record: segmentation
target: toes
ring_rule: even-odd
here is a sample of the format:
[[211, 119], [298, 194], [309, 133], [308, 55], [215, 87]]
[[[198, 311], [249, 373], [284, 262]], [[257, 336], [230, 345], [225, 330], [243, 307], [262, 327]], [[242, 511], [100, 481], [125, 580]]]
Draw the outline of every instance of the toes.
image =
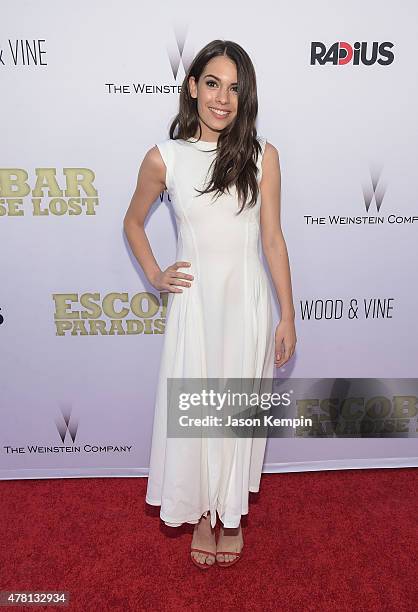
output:
[[199, 553], [195, 553], [196, 555], [195, 559], [201, 564], [204, 565], [207, 561], [207, 555], [203, 554], [205, 553], [197, 552]]
[[224, 554], [218, 553], [216, 557], [217, 561], [218, 561], [221, 563], [229, 563], [233, 561], [236, 557], [235, 555], [226, 553]]
[[191, 554], [194, 559], [199, 563], [203, 565], [206, 564], [211, 565], [213, 564], [215, 560], [212, 556], [199, 552], [192, 552]]
[[196, 552], [192, 552], [191, 554], [193, 558], [196, 562], [201, 563], [201, 553]]

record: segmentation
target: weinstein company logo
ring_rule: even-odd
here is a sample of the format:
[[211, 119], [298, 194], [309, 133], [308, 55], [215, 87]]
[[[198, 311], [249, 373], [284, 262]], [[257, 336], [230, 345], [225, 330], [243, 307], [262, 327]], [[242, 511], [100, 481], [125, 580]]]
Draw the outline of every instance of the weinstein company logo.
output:
[[57, 418], [55, 421], [58, 433], [63, 444], [64, 444], [68, 432], [71, 439], [71, 441], [74, 445], [76, 439], [78, 427], [78, 420], [74, 419], [75, 418], [71, 419], [71, 413], [72, 411], [70, 406], [65, 406], [61, 408], [61, 418]]
[[106, 454], [118, 453], [121, 454], [128, 454], [132, 451], [133, 445], [119, 444], [86, 443], [79, 445], [75, 444], [79, 425], [78, 420], [72, 416], [72, 409], [70, 405], [65, 405], [61, 407], [61, 416], [55, 420], [57, 431], [62, 444], [58, 445], [50, 445], [44, 446], [33, 444], [29, 444], [25, 447], [5, 445], [4, 448], [6, 454], [62, 454], [81, 453]]
[[[366, 214], [362, 215], [331, 215], [320, 217], [309, 215], [304, 215], [305, 224], [310, 226], [327, 225], [383, 225], [388, 224], [392, 226], [403, 225], [413, 225], [418, 223], [418, 215], [403, 215], [398, 213], [380, 214], [387, 187], [386, 183], [382, 177], [382, 168], [375, 166], [370, 169], [370, 178], [362, 183], [363, 202]], [[372, 214], [375, 210], [378, 214]]]
[[337, 66], [350, 64], [356, 66], [360, 65], [369, 66], [377, 64], [384, 66], [392, 64], [394, 60], [394, 55], [391, 50], [394, 45], [392, 42], [355, 42], [351, 44], [344, 41], [339, 41], [332, 44], [328, 48], [323, 42], [315, 41], [311, 41], [311, 48], [310, 65], [322, 65], [331, 64]]
[[[80, 452], [101, 454], [110, 453], [118, 453], [122, 454], [131, 452], [133, 445], [128, 445], [106, 444], [107, 445], [86, 443], [81, 446], [76, 446], [75, 444], [78, 428], [78, 420], [71, 417], [71, 407], [67, 405], [61, 408], [61, 414], [62, 418], [55, 421], [58, 433], [62, 442], [63, 446], [36, 446], [32, 452], [49, 453], [82, 453]], [[70, 437], [71, 446], [66, 446], [66, 441], [67, 431]]]
[[186, 49], [186, 28], [180, 27], [175, 28], [174, 40], [167, 43], [166, 50], [171, 71], [175, 83], [158, 83], [160, 84], [142, 82], [132, 83], [105, 83], [106, 93], [115, 94], [119, 93], [128, 94], [150, 95], [155, 94], [170, 94], [174, 93], [179, 94], [181, 90], [181, 83], [176, 82], [178, 77], [180, 65], [183, 65], [184, 74], [186, 74], [194, 57], [194, 53], [190, 46]]

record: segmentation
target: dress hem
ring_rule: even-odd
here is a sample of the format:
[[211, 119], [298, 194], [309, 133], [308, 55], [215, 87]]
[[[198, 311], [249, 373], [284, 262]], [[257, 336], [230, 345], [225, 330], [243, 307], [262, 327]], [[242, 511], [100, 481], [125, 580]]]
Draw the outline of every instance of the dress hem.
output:
[[[180, 521], [171, 520], [170, 517], [165, 516], [160, 511], [160, 518], [167, 526], [172, 527], [179, 527], [186, 523], [191, 524], [197, 524], [203, 514], [207, 513], [211, 510], [205, 509], [199, 516], [195, 516], [191, 518], [187, 518]], [[223, 522], [219, 514], [218, 510], [216, 510], [217, 515], [222, 523], [224, 528], [231, 529], [238, 527], [242, 516], [246, 516], [249, 512], [243, 512], [239, 518], [237, 524], [235, 524], [236, 522], [230, 520]], [[161, 506], [161, 501], [152, 500], [146, 496], [145, 501], [150, 505], [157, 506]], [[255, 493], [259, 492], [259, 488], [249, 487], [249, 492]]]

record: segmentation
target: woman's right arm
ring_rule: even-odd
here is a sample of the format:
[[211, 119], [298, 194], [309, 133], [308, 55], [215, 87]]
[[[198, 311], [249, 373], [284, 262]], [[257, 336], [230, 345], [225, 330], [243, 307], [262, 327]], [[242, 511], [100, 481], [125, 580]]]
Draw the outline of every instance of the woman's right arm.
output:
[[181, 278], [192, 280], [192, 276], [178, 271], [177, 268], [187, 266], [188, 262], [177, 262], [164, 271], [161, 270], [154, 256], [144, 228], [145, 220], [151, 207], [159, 195], [166, 187], [165, 182], [166, 168], [157, 146], [155, 146], [147, 151], [139, 169], [137, 184], [123, 222], [125, 234], [135, 257], [142, 268], [149, 282], [159, 290], [166, 290], [174, 292], [181, 292], [183, 291], [174, 285], [189, 286], [191, 284], [177, 279]]

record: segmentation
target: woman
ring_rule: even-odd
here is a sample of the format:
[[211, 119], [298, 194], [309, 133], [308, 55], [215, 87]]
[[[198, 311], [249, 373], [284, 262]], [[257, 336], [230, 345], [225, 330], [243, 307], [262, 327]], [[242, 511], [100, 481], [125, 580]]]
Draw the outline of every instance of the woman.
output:
[[[240, 522], [242, 514], [247, 514], [249, 491], [258, 492], [266, 441], [263, 437], [246, 438], [172, 437], [167, 435], [167, 378], [187, 379], [226, 378], [273, 378], [274, 366], [280, 367], [292, 356], [296, 342], [291, 282], [287, 250], [280, 226], [280, 165], [276, 148], [257, 136], [255, 125], [258, 107], [255, 71], [250, 58], [243, 48], [231, 41], [215, 40], [204, 47], [194, 59], [183, 82], [178, 113], [170, 127], [170, 138], [148, 150], [140, 167], [136, 189], [124, 220], [124, 228], [133, 252], [149, 281], [157, 291], [169, 291], [167, 318], [156, 399], [150, 466], [146, 499], [149, 504], [161, 506], [160, 516], [168, 526], [179, 526], [186, 522], [195, 525], [191, 548], [191, 560], [200, 568], [207, 569], [216, 562], [222, 566], [232, 565], [240, 558], [243, 544]], [[147, 213], [163, 189], [168, 190], [176, 218], [178, 237], [176, 262], [162, 271], [155, 260], [144, 229]], [[281, 307], [281, 319], [273, 335], [270, 286], [258, 252], [260, 232], [262, 245]], [[217, 513], [222, 524], [217, 542], [215, 535]]]

